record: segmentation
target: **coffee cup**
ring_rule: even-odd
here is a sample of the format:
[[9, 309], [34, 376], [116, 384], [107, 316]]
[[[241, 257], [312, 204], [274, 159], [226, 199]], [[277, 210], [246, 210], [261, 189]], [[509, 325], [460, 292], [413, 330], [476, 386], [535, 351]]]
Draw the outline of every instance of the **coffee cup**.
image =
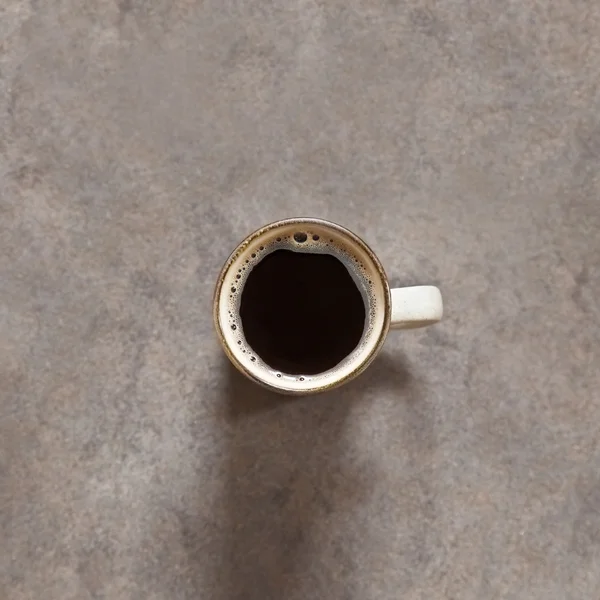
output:
[[390, 329], [407, 329], [427, 326], [440, 321], [443, 311], [442, 297], [437, 287], [428, 285], [390, 289], [386, 274], [378, 258], [361, 238], [338, 224], [315, 218], [291, 218], [266, 225], [245, 238], [228, 258], [218, 277], [214, 295], [213, 314], [218, 337], [226, 354], [237, 369], [250, 379], [274, 391], [286, 394], [302, 395], [326, 391], [346, 383], [364, 371], [380, 350]]

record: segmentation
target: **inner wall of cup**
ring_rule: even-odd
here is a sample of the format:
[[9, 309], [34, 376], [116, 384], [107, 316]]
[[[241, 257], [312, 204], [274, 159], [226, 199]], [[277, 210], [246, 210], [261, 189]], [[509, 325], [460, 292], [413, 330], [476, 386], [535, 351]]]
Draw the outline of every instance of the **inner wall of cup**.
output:
[[[386, 314], [389, 309], [389, 292], [381, 268], [372, 258], [368, 250], [343, 230], [318, 222], [307, 221], [302, 223], [286, 223], [274, 228], [264, 230], [244, 241], [232, 255], [221, 282], [218, 316], [221, 331], [230, 353], [243, 369], [255, 378], [272, 387], [293, 392], [332, 386], [349, 376], [365, 362], [379, 345], [387, 321]], [[315, 375], [292, 375], [271, 369], [255, 352], [243, 351], [249, 346], [244, 338], [243, 327], [239, 314], [241, 292], [253, 266], [270, 253], [283, 248], [304, 253], [331, 254], [346, 263], [352, 263], [362, 276], [348, 269], [363, 297], [366, 315], [364, 331], [358, 346], [340, 363], [334, 368]]]

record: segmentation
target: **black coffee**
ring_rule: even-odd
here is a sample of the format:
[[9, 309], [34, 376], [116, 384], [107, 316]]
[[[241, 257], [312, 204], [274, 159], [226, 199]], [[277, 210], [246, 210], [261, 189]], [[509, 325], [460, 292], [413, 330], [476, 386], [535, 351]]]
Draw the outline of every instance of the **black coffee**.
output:
[[337, 258], [329, 254], [304, 253], [280, 249], [269, 254], [252, 268], [242, 292], [239, 311], [246, 342], [271, 368], [284, 373], [314, 375], [335, 367], [357, 347], [364, 331], [366, 314], [364, 298], [345, 265]]

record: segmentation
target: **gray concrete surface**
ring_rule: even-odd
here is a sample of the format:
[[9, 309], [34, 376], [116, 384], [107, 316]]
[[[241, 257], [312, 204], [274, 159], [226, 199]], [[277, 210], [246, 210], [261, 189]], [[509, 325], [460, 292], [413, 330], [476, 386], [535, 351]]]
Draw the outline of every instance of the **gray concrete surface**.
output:
[[[0, 14], [0, 596], [3, 600], [186, 599], [591, 600], [600, 587], [600, 6], [590, 0], [358, 0], [200, 1], [186, 0], [2, 0]], [[212, 333], [212, 285], [226, 255], [242, 237], [265, 222], [298, 214], [333, 219], [360, 233], [378, 252], [394, 284], [435, 283], [445, 292], [446, 320], [436, 328], [390, 336], [383, 355], [361, 379], [329, 396], [285, 401], [249, 385], [229, 368]]]

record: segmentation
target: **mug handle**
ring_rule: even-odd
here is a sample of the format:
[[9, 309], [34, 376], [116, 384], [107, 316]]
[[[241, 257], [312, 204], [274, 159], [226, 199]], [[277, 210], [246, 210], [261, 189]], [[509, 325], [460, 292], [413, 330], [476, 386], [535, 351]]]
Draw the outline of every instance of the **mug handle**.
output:
[[391, 318], [390, 329], [409, 329], [423, 327], [436, 323], [441, 320], [443, 313], [443, 304], [440, 290], [434, 286], [413, 286], [415, 287], [395, 288], [391, 289]]

